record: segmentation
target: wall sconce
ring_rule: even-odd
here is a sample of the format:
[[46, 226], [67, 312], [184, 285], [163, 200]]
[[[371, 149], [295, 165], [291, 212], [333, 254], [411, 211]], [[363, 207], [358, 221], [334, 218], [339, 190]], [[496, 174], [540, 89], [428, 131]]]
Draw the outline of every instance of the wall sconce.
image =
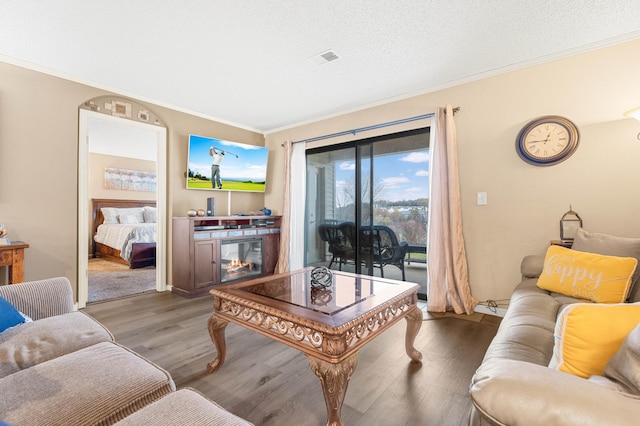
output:
[[635, 108], [625, 112], [623, 115], [626, 117], [633, 118], [639, 121], [640, 121], [640, 107], [636, 107], [638, 108]]
[[578, 229], [582, 227], [583, 222], [577, 212], [573, 211], [570, 205], [570, 210], [565, 213], [562, 217], [560, 221], [560, 237], [562, 242], [572, 242]]
[[[640, 107], [639, 107], [626, 111], [623, 115], [626, 117], [633, 118], [639, 121], [640, 121]], [[637, 139], [640, 140], [640, 133], [637, 134]]]

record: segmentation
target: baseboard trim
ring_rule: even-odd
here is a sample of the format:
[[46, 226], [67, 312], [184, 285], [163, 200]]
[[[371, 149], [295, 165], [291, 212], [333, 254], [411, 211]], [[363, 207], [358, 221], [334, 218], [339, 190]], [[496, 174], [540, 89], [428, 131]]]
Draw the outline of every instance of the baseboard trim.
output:
[[504, 317], [507, 311], [507, 309], [503, 308], [490, 308], [487, 306], [479, 304], [475, 306], [474, 311], [479, 313], [496, 316], [500, 317]]

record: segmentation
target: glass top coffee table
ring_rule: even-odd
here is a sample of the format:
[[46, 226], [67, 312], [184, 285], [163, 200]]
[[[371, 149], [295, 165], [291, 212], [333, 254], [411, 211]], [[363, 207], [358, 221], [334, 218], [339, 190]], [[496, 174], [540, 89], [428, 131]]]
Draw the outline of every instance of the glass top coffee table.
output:
[[422, 354], [414, 348], [414, 341], [422, 322], [422, 312], [417, 306], [417, 284], [331, 270], [331, 276], [323, 283], [328, 286], [316, 288], [311, 285], [313, 267], [287, 273], [218, 286], [210, 291], [214, 298], [214, 311], [209, 321], [209, 333], [217, 351], [217, 357], [207, 365], [208, 372], [214, 372], [224, 364], [226, 356], [225, 327], [230, 321], [302, 351], [307, 356], [311, 369], [320, 379], [327, 409], [327, 425], [342, 425], [341, 410], [349, 380], [356, 367], [358, 351], [368, 342], [404, 317], [407, 322], [405, 348], [410, 360], [421, 362]]

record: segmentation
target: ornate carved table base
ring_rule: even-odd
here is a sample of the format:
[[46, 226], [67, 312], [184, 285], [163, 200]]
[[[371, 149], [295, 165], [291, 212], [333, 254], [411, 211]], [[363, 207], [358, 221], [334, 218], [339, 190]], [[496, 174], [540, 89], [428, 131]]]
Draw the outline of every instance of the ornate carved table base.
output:
[[207, 365], [207, 370], [212, 373], [219, 369], [224, 364], [226, 357], [226, 351], [225, 330], [228, 322], [217, 317], [214, 312], [208, 322], [208, 328], [210, 336], [216, 348], [217, 353], [217, 357]]
[[[303, 307], [295, 303], [283, 303], [282, 294], [302, 294], [298, 288], [285, 292], [296, 283], [307, 283], [309, 279], [298, 279], [307, 269], [251, 281], [247, 284], [238, 283], [221, 286], [209, 292], [214, 296], [214, 311], [208, 322], [209, 333], [217, 351], [217, 357], [206, 365], [211, 374], [223, 366], [226, 356], [225, 328], [230, 321], [302, 351], [307, 356], [310, 367], [321, 383], [327, 411], [327, 426], [343, 426], [341, 411], [350, 379], [356, 368], [358, 353], [363, 346], [403, 318], [407, 321], [405, 344], [406, 353], [413, 362], [420, 362], [423, 356], [414, 346], [415, 339], [422, 325], [423, 313], [417, 306], [417, 284], [366, 277], [335, 271], [334, 276], [340, 275], [340, 279], [355, 280], [355, 302], [346, 309], [338, 306], [328, 314], [319, 312], [311, 307]], [[360, 295], [370, 287], [369, 297]], [[351, 282], [342, 282], [343, 289]]]
[[310, 367], [315, 374], [320, 380], [325, 400], [327, 412], [327, 426], [342, 426], [341, 410], [350, 378], [354, 371], [357, 365], [357, 352], [344, 359], [341, 363], [334, 364], [318, 359], [310, 355], [307, 355]]
[[414, 305], [412, 309], [410, 309], [405, 317], [407, 324], [407, 328], [405, 340], [405, 347], [407, 355], [414, 361], [419, 362], [422, 360], [422, 354], [414, 348], [415, 339], [421, 327], [423, 319], [423, 315], [421, 309]]

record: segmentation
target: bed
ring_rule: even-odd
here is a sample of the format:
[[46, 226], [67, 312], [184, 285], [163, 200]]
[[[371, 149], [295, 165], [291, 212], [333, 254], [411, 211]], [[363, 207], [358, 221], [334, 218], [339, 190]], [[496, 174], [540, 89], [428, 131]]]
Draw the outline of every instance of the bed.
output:
[[157, 225], [156, 221], [155, 200], [132, 200], [92, 199], [92, 228], [93, 256], [128, 265], [132, 269], [156, 265], [156, 237]]

